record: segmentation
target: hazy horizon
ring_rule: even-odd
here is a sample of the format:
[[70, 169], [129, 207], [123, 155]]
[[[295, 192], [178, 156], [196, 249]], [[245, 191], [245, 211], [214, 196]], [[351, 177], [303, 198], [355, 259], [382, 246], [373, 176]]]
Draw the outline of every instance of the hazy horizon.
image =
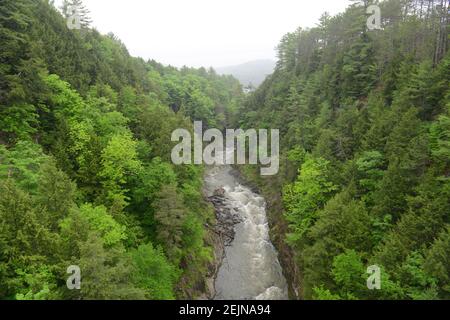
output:
[[[276, 60], [275, 48], [283, 35], [300, 27], [313, 27], [325, 11], [333, 15], [342, 11], [350, 4], [350, 0], [324, 0], [319, 3], [311, 3], [304, 0], [248, 0], [244, 2], [236, 0], [216, 2], [205, 0], [154, 0], [150, 1], [138, 0], [83, 0], [84, 4], [91, 12], [92, 26], [104, 34], [111, 32], [123, 41], [132, 55], [155, 60], [166, 65], [181, 67], [185, 65], [191, 67], [212, 67], [217, 68], [233, 66], [257, 60]], [[55, 0], [55, 6], [59, 8], [63, 0]]]

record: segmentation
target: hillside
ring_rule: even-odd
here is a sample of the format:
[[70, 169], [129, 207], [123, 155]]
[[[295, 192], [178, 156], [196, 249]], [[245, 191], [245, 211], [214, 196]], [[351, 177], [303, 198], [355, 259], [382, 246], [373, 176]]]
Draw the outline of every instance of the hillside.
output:
[[[4, 0], [0, 6], [0, 35], [1, 43], [0, 66], [0, 299], [83, 299], [156, 299], [195, 298], [202, 294], [213, 255], [211, 235], [204, 225], [214, 223], [215, 217], [211, 207], [202, 197], [203, 166], [174, 166], [170, 160], [172, 131], [179, 128], [193, 129], [190, 119], [202, 120], [206, 125], [221, 127], [225, 124], [226, 112], [238, 106], [242, 94], [241, 86], [235, 78], [217, 75], [213, 70], [164, 67], [156, 62], [131, 57], [123, 43], [113, 35], [102, 35], [85, 24], [80, 30], [68, 28], [66, 20], [47, 0]], [[68, 266], [78, 266], [82, 271], [82, 290], [70, 291], [66, 284]]]
[[[271, 223], [277, 247], [282, 251], [285, 273], [301, 298], [312, 299], [450, 299], [450, 293], [450, 148], [450, 62], [448, 29], [448, 1], [442, 9], [440, 0], [429, 2], [428, 7], [417, 1], [402, 2], [392, 0], [381, 2], [384, 30], [367, 31], [364, 7], [353, 5], [342, 14], [332, 17], [325, 14], [316, 28], [300, 29], [286, 35], [278, 47], [280, 59], [275, 72], [245, 102], [235, 115], [235, 125], [247, 128], [279, 128], [281, 133], [281, 170], [277, 178], [261, 178], [256, 168], [245, 168], [246, 176], [257, 183], [269, 201]], [[381, 290], [368, 290], [366, 284], [368, 266], [381, 270]]]

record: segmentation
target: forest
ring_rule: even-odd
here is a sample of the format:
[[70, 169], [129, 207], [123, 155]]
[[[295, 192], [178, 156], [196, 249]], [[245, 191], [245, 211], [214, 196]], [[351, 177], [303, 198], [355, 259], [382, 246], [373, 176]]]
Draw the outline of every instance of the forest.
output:
[[[123, 43], [112, 34], [102, 35], [84, 23], [81, 30], [69, 30], [66, 20], [50, 2], [42, 0], [1, 0], [0, 8], [0, 299], [160, 299], [193, 298], [202, 292], [206, 273], [212, 258], [211, 238], [204, 226], [215, 219], [212, 207], [202, 196], [202, 166], [174, 166], [170, 161], [170, 135], [175, 128], [192, 128], [190, 118], [200, 120], [212, 127], [224, 128], [228, 110], [236, 109], [243, 97], [241, 86], [233, 77], [219, 76], [213, 70], [165, 67], [155, 62], [131, 57]], [[66, 288], [67, 268], [77, 264], [83, 271], [83, 284], [80, 290], [71, 291]]]
[[[267, 200], [273, 242], [279, 250], [292, 299], [343, 300], [371, 299], [427, 300], [450, 299], [450, 75], [449, 0], [388, 0], [380, 2], [383, 30], [366, 30], [366, 7], [354, 3], [338, 16], [323, 15], [316, 27], [288, 32], [279, 43], [277, 68], [254, 93], [245, 94], [237, 78], [218, 75], [213, 69], [177, 68], [131, 56], [123, 43], [113, 34], [102, 35], [92, 27], [86, 10], [80, 30], [67, 28], [67, 13], [48, 0], [0, 0], [0, 300], [145, 300], [196, 299], [203, 295], [214, 254], [214, 236], [209, 227], [217, 222], [212, 204], [202, 195], [204, 166], [192, 165], [175, 166], [171, 161], [171, 133], [178, 128], [193, 130], [193, 121], [202, 121], [207, 128], [280, 129], [280, 173], [273, 177], [262, 177], [258, 166], [248, 165], [238, 168], [247, 181], [255, 184]], [[381, 266], [382, 290], [366, 290], [367, 266]], [[83, 273], [81, 290], [69, 290], [66, 285], [68, 266], [78, 265]]]
[[[285, 35], [278, 47], [279, 60], [276, 71], [240, 107], [233, 120], [235, 124], [247, 128], [279, 128], [281, 132], [281, 173], [275, 178], [264, 179], [254, 168], [243, 168], [244, 174], [262, 189], [270, 205], [273, 235], [280, 248], [286, 246], [285, 273], [299, 298], [326, 300], [383, 299], [429, 300], [450, 298], [450, 105], [449, 1], [403, 1], [389, 0], [380, 3], [383, 30], [367, 31], [365, 7], [354, 4], [343, 13], [332, 17], [324, 13], [316, 29], [300, 29]], [[381, 290], [366, 290], [367, 268], [374, 264], [381, 269]]]

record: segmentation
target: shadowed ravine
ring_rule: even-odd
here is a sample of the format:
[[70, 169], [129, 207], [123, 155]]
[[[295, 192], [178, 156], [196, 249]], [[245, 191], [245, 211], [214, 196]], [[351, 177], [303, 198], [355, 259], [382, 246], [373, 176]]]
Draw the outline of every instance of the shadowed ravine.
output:
[[265, 199], [241, 184], [233, 173], [233, 169], [229, 166], [221, 166], [208, 169], [205, 180], [206, 191], [210, 197], [219, 192], [223, 200], [221, 204], [227, 217], [223, 218], [237, 222], [234, 227], [234, 237], [229, 245], [225, 247], [225, 253], [215, 281], [215, 300], [242, 299], [272, 300], [288, 298], [286, 281], [282, 273], [282, 269], [278, 260], [278, 254], [271, 242], [269, 236], [269, 228], [267, 220]]

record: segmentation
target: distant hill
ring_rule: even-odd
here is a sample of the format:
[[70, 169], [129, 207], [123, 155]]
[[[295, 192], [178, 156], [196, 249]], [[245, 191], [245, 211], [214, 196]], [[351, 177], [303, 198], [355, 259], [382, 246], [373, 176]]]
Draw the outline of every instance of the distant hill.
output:
[[256, 87], [260, 85], [264, 80], [266, 76], [272, 74], [275, 68], [276, 62], [272, 60], [255, 60], [243, 64], [232, 66], [217, 68], [216, 67], [216, 71], [220, 74], [231, 74], [236, 78], [245, 86], [251, 84]]

